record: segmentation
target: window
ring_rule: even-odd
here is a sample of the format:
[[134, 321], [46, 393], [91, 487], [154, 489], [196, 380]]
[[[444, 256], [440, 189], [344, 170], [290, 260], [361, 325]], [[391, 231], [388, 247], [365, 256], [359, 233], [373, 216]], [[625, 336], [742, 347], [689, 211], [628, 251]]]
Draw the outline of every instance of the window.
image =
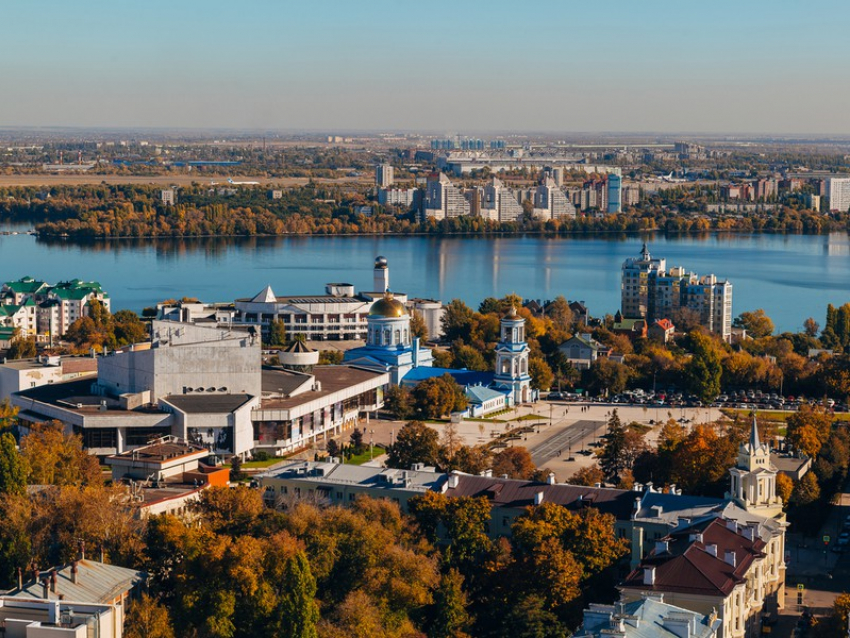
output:
[[83, 430], [83, 445], [87, 448], [115, 448], [117, 445], [117, 436], [115, 428], [103, 428], [101, 429], [87, 429]]

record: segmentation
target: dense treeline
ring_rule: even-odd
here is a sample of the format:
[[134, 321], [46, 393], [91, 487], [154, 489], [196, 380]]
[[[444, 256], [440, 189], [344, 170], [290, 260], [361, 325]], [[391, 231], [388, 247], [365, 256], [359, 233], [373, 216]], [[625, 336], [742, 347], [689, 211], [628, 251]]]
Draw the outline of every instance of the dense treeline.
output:
[[[330, 506], [315, 494], [290, 494], [268, 507], [260, 491], [245, 486], [207, 489], [185, 518], [166, 515], [143, 519], [136, 517], [125, 486], [104, 484], [97, 461], [83, 450], [79, 436], [64, 434], [60, 425], [46, 424], [21, 439], [20, 452], [11, 433], [0, 434], [0, 513], [5, 521], [0, 531], [0, 588], [13, 586], [18, 568], [45, 567], [74, 560], [84, 545], [90, 555], [149, 573], [149, 594], [130, 608], [126, 634], [130, 638], [288, 636], [333, 638], [378, 637], [566, 637], [579, 621], [586, 602], [613, 600], [617, 563], [626, 553], [626, 543], [615, 534], [613, 517], [588, 507], [576, 513], [550, 503], [529, 510], [513, 522], [512, 540], [489, 537], [490, 504], [486, 498], [452, 498], [428, 492], [410, 501], [411, 516], [403, 513], [396, 502], [361, 497], [348, 508]], [[8, 426], [14, 411], [0, 404], [0, 425]], [[30, 485], [40, 486], [34, 497], [26, 492]]]
[[[600, 215], [580, 215], [575, 219], [543, 221], [525, 218], [512, 222], [494, 222], [476, 217], [418, 221], [414, 213], [394, 214], [367, 200], [362, 192], [312, 184], [302, 187], [283, 189], [281, 199], [269, 199], [265, 188], [227, 188], [197, 184], [177, 190], [177, 205], [165, 206], [159, 200], [161, 189], [143, 185], [58, 186], [44, 191], [29, 187], [9, 188], [0, 190], [0, 217], [34, 221], [41, 236], [69, 236], [77, 238], [239, 236], [305, 234], [450, 234], [459, 233], [482, 234], [526, 233], [565, 234], [658, 231], [668, 233], [686, 233], [716, 231], [753, 232], [816, 233], [847, 230], [847, 215], [828, 215], [785, 207], [769, 214], [762, 212], [739, 215], [707, 215], [674, 207], [645, 205], [620, 214]], [[374, 213], [368, 216], [358, 212], [359, 206], [370, 204]]]

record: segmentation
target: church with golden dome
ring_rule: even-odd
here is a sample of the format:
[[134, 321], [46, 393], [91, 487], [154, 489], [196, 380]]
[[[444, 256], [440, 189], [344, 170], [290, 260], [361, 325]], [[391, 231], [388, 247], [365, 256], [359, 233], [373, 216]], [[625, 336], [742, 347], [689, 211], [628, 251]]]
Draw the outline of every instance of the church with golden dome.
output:
[[344, 356], [344, 362], [349, 364], [381, 369], [389, 372], [392, 385], [399, 385], [407, 373], [413, 369], [422, 366], [431, 367], [433, 357], [430, 349], [420, 347], [419, 339], [412, 336], [410, 329], [410, 315], [404, 304], [393, 297], [392, 292], [387, 288], [383, 297], [372, 304], [367, 317], [367, 334], [365, 346], [347, 351]]

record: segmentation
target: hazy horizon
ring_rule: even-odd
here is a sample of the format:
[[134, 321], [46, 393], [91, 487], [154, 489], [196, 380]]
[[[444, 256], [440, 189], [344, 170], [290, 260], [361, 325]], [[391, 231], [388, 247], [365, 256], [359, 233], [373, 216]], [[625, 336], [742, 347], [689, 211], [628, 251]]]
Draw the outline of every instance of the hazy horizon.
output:
[[386, 0], [356, 3], [327, 1], [306, 6], [293, 3], [196, 1], [132, 4], [93, 0], [78, 2], [9, 0], [3, 4], [0, 26], [0, 68], [5, 88], [0, 107], [0, 128], [58, 128], [374, 132], [504, 132], [563, 135], [738, 135], [847, 136], [850, 83], [845, 80], [850, 44], [846, 36], [850, 5], [835, 1], [774, 1], [690, 3], [613, 1], [594, 6], [555, 2], [527, 7], [514, 2], [436, 2], [415, 6]]

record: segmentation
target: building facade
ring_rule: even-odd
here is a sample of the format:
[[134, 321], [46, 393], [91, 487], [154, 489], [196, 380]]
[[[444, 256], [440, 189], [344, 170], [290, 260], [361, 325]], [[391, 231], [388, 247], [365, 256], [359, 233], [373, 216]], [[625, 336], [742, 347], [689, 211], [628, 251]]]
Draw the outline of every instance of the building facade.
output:
[[99, 301], [107, 311], [110, 310], [110, 298], [98, 282], [85, 282], [78, 279], [61, 282], [54, 285], [28, 277], [19, 280], [5, 283], [0, 290], [0, 326], [18, 327], [24, 336], [34, 336], [44, 341], [63, 335], [74, 321], [89, 315], [91, 304], [94, 300]]
[[386, 164], [378, 164], [375, 169], [376, 177], [376, 185], [380, 188], [389, 188], [394, 183], [394, 170], [393, 166]]
[[703, 326], [727, 340], [731, 337], [732, 319], [732, 285], [729, 281], [717, 279], [714, 275], [699, 276], [680, 267], [667, 268], [666, 260], [652, 258], [645, 243], [639, 257], [627, 259], [622, 265], [621, 302], [622, 315], [627, 318], [644, 319], [649, 323], [666, 318], [683, 307], [697, 312]]
[[831, 211], [846, 212], [850, 209], [850, 178], [830, 178], [828, 181], [828, 186], [829, 206]]

